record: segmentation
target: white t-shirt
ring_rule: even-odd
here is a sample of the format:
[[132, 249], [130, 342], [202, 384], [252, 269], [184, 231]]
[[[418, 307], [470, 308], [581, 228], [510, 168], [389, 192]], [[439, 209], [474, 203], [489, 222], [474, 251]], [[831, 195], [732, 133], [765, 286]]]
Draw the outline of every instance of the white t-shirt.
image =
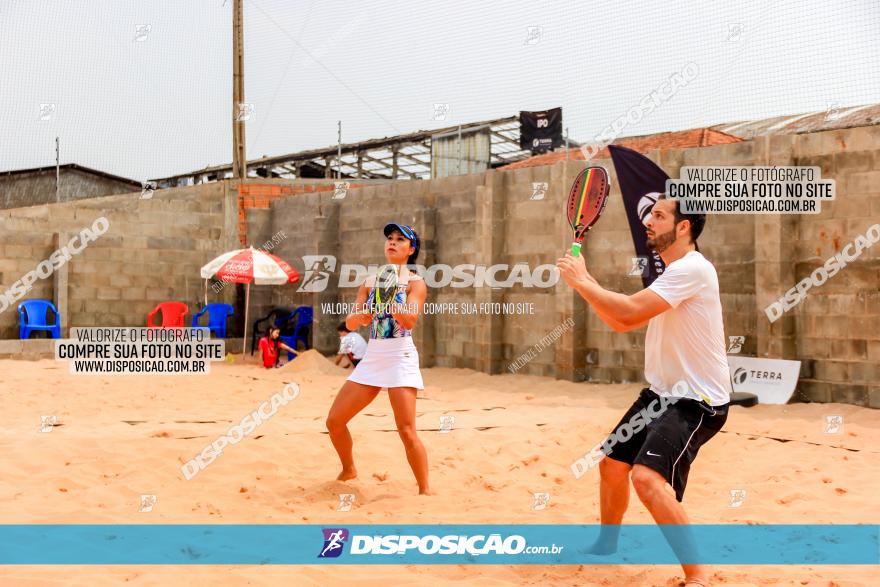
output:
[[367, 349], [367, 344], [363, 337], [356, 332], [350, 332], [341, 338], [340, 339], [340, 346], [338, 354], [345, 354], [352, 353], [353, 359], [363, 359]]
[[[648, 288], [669, 303], [673, 307], [649, 320], [645, 343], [645, 377], [652, 391], [662, 396], [686, 397], [701, 400], [700, 394], [708, 398], [711, 405], [716, 406], [728, 403], [732, 392], [726, 350], [718, 280], [714, 266], [697, 251], [692, 251], [672, 263]], [[686, 391], [681, 388], [680, 380], [687, 384]]]

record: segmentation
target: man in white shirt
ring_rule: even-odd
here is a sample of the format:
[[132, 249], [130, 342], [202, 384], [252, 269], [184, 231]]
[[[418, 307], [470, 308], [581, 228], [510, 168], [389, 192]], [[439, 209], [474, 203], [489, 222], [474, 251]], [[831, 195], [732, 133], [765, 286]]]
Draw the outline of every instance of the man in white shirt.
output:
[[338, 366], [345, 368], [356, 366], [364, 356], [367, 348], [367, 343], [361, 335], [356, 332], [349, 331], [345, 322], [341, 322], [337, 328], [340, 339], [340, 347], [334, 363]]
[[[659, 253], [667, 268], [649, 287], [630, 296], [603, 289], [586, 269], [584, 258], [567, 255], [556, 263], [566, 283], [577, 290], [604, 322], [618, 333], [648, 325], [645, 343], [645, 375], [648, 385], [602, 445], [605, 458], [600, 461], [600, 502], [602, 533], [591, 549], [594, 554], [609, 554], [616, 551], [620, 525], [628, 505], [630, 477], [639, 498], [663, 530], [681, 560], [694, 550], [687, 533], [678, 533], [670, 540], [671, 526], [688, 525], [688, 518], [681, 504], [689, 470], [701, 445], [714, 436], [726, 422], [731, 390], [717, 274], [713, 265], [700, 254], [696, 243], [705, 223], [705, 215], [681, 214], [678, 201], [660, 197], [646, 223], [649, 246]], [[707, 585], [708, 575], [703, 565], [682, 563], [687, 585]]]

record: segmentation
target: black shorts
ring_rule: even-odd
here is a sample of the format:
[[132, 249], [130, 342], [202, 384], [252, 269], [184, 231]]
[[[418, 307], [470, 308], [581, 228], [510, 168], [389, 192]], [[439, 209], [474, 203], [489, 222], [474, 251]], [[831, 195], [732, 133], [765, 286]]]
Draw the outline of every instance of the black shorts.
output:
[[640, 464], [660, 473], [672, 487], [678, 501], [682, 501], [690, 466], [696, 457], [700, 447], [715, 435], [723, 426], [727, 418], [729, 404], [713, 407], [703, 402], [690, 399], [679, 399], [673, 403], [647, 388], [642, 390], [639, 396], [602, 445], [602, 450], [608, 458], [631, 465]]

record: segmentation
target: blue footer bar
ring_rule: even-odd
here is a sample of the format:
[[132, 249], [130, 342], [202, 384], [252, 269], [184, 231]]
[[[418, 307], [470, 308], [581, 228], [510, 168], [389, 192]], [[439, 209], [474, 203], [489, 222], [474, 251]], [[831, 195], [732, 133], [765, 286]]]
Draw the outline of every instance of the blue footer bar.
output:
[[128, 564], [286, 564], [660, 564], [699, 563], [721, 565], [880, 565], [880, 525], [703, 525], [681, 526], [634, 525], [612, 526], [590, 525], [233, 525], [150, 525], [0, 525], [0, 564], [78, 564], [101, 565]]

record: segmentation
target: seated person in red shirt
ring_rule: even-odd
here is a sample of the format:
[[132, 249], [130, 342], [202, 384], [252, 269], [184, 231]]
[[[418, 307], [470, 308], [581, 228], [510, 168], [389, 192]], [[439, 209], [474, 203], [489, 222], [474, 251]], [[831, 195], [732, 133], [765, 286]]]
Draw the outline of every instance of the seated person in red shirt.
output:
[[280, 329], [276, 327], [272, 326], [267, 330], [267, 335], [260, 339], [259, 343], [259, 347], [262, 357], [264, 367], [269, 368], [278, 367], [278, 360], [279, 348], [292, 353], [296, 356], [299, 354], [295, 349], [291, 348], [279, 340], [280, 334]]

